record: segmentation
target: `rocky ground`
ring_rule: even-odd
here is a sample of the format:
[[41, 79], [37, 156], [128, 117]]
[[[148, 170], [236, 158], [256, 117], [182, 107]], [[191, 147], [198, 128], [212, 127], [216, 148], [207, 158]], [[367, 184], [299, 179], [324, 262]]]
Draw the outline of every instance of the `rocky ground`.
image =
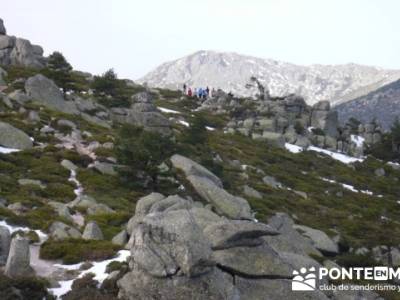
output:
[[[74, 87], [64, 94], [56, 84], [47, 69], [27, 64], [34, 58], [45, 65], [46, 59], [28, 47], [21, 61], [15, 62], [13, 50], [4, 52], [0, 77], [0, 284], [0, 299], [49, 299], [53, 296], [65, 299], [282, 299], [396, 299], [397, 294], [366, 292], [291, 292], [292, 271], [305, 267], [400, 265], [400, 230], [398, 206], [400, 166], [396, 163], [378, 160], [362, 153], [365, 144], [379, 142], [380, 128], [367, 123], [357, 128], [357, 132], [341, 131], [337, 123], [337, 116], [324, 101], [309, 108], [299, 96], [272, 98], [265, 95], [252, 102], [248, 99], [232, 98], [221, 91], [216, 97], [203, 102], [183, 96], [180, 92], [147, 88], [125, 80], [117, 96], [99, 94], [92, 89], [93, 76], [72, 70], [70, 80]], [[174, 143], [172, 154], [165, 155], [154, 174], [126, 180], [124, 171], [128, 166], [120, 159], [121, 130], [125, 125], [142, 127], [160, 137], [166, 137]], [[8, 39], [0, 27], [0, 42]], [[118, 102], [121, 93], [125, 98], [124, 103]]]

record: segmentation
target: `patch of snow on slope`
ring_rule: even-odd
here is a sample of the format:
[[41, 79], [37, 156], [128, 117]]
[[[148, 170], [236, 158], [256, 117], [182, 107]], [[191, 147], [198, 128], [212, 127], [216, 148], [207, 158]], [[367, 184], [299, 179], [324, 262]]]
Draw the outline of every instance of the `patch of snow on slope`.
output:
[[2, 220], [0, 222], [0, 226], [4, 226], [5, 227], [9, 230], [11, 234], [17, 231], [21, 231], [25, 232], [34, 231], [38, 236], [41, 242], [47, 240], [48, 237], [47, 234], [46, 234], [40, 230], [33, 230], [27, 227], [13, 226], [8, 224], [6, 221]]
[[162, 112], [172, 114], [181, 114], [179, 113], [181, 112], [177, 111], [171, 109], [160, 107], [156, 107]]
[[178, 124], [179, 123], [187, 127], [191, 126], [190, 125], [189, 123], [183, 120], [178, 120]]
[[303, 148], [299, 146], [287, 143], [285, 143], [285, 148], [290, 152], [294, 153], [298, 153], [303, 151]]
[[[375, 195], [372, 192], [368, 190], [358, 190], [354, 188], [354, 186], [348, 184], [340, 183], [339, 183], [334, 180], [333, 180], [326, 178], [320, 177], [320, 179], [326, 182], [328, 182], [334, 184], [338, 184], [342, 186], [344, 188], [353, 192], [358, 193], [360, 192], [371, 196]], [[379, 195], [376, 197], [380, 197], [382, 195]]]
[[[357, 161], [362, 163], [363, 159], [364, 158], [360, 158], [352, 157], [342, 153], [335, 152], [317, 147], [313, 146], [309, 146], [306, 150], [309, 151], [313, 151], [321, 153], [328, 155], [334, 159], [343, 162], [341, 163], [349, 164]], [[287, 143], [285, 143], [285, 148], [289, 151], [293, 153], [298, 153], [304, 151], [302, 147], [295, 145]]]
[[348, 164], [356, 162], [361, 162], [364, 160], [361, 158], [357, 158], [346, 155], [345, 154], [331, 151], [317, 147], [313, 146], [311, 146], [306, 149], [309, 151], [313, 151], [321, 153], [328, 155], [334, 159], [342, 162], [346, 164]]
[[[130, 255], [130, 250], [120, 250], [116, 258], [106, 260], [98, 262], [92, 262], [93, 266], [87, 270], [83, 271], [77, 278], [82, 278], [87, 274], [92, 273], [96, 276], [93, 279], [101, 283], [106, 279], [108, 275], [106, 272], [106, 268], [108, 264], [115, 261], [120, 262], [125, 262]], [[70, 280], [66, 281], [59, 281], [60, 287], [48, 289], [58, 298], [56, 299], [61, 299], [61, 296], [64, 295], [70, 291], [74, 280]], [[67, 270], [76, 270], [80, 268], [81, 264], [69, 265], [62, 265], [60, 264], [56, 266], [63, 268]]]
[[20, 151], [19, 149], [7, 148], [0, 146], [0, 153], [5, 154], [7, 154]]

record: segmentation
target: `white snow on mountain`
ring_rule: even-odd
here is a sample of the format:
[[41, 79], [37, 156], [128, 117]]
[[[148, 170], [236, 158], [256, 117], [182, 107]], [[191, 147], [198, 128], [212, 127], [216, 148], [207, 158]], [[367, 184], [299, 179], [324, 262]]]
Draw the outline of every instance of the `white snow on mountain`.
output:
[[146, 83], [152, 87], [159, 87], [173, 89], [181, 89], [184, 83], [193, 87], [208, 87], [220, 88], [228, 92], [230, 91], [236, 95], [245, 96], [254, 96], [255, 89], [247, 89], [246, 85], [249, 81], [250, 77], [255, 76], [270, 90], [272, 96], [281, 96], [291, 93], [301, 94], [310, 105], [322, 100], [328, 100], [334, 105], [356, 98], [400, 78], [400, 70], [387, 70], [380, 68], [355, 64], [333, 65], [316, 65], [302, 66], [270, 59], [265, 59], [247, 56], [228, 52], [200, 51], [191, 55], [163, 64], [137, 81], [141, 83]]

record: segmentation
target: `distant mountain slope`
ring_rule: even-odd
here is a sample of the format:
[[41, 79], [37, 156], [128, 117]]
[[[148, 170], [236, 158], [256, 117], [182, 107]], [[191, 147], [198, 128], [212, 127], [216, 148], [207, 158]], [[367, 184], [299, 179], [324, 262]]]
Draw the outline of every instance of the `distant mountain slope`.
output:
[[308, 104], [313, 104], [321, 100], [328, 100], [335, 105], [366, 94], [382, 86], [400, 78], [400, 70], [386, 70], [379, 68], [354, 64], [338, 65], [321, 65], [301, 66], [269, 59], [264, 59], [232, 53], [209, 51], [200, 51], [191, 55], [163, 64], [137, 81], [141, 83], [147, 82], [151, 86], [178, 89], [185, 83], [193, 87], [210, 86], [232, 92], [237, 95], [246, 96], [252, 95], [254, 91], [245, 89], [245, 86], [251, 76], [255, 76], [269, 88], [272, 95], [282, 95], [290, 93], [296, 93], [304, 96]]
[[354, 117], [359, 120], [365, 122], [370, 121], [375, 117], [385, 129], [389, 129], [396, 117], [400, 117], [400, 80], [397, 80], [374, 91], [366, 95], [336, 106], [336, 109], [339, 113], [339, 121], [344, 122], [351, 117]]

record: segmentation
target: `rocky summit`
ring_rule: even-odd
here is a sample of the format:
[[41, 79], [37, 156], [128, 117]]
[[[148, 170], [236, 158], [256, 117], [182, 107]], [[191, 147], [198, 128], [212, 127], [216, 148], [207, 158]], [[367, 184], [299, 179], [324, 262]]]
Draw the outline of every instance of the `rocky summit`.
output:
[[[308, 93], [311, 101], [299, 94], [274, 95], [273, 88], [260, 78], [249, 76], [242, 88], [254, 91], [253, 97], [242, 97], [222, 89], [201, 96], [147, 85], [120, 78], [112, 69], [100, 75], [75, 70], [61, 52], [54, 52], [47, 57], [28, 41], [10, 36], [0, 19], [0, 50], [0, 299], [127, 300], [276, 300], [325, 300], [398, 299], [398, 291], [360, 290], [367, 281], [325, 276], [315, 281], [315, 288], [299, 291], [294, 288], [306, 271], [314, 272], [376, 266], [397, 268], [400, 264], [399, 184], [400, 172], [400, 124], [395, 122], [389, 132], [376, 120], [361, 121], [352, 118], [341, 123], [340, 111], [335, 111], [330, 102]], [[370, 80], [380, 80], [383, 71], [367, 69], [377, 76]], [[399, 288], [398, 280], [381, 282]], [[255, 60], [253, 65], [264, 64]]]
[[14, 36], [10, 36], [6, 34], [6, 29], [2, 19], [0, 19], [0, 65], [6, 66], [13, 64], [18, 65], [22, 65], [28, 67], [43, 67], [45, 64], [45, 60], [43, 56], [43, 50], [41, 46], [31, 44], [28, 40], [21, 38], [17, 38]]
[[181, 58], [162, 64], [141, 78], [138, 82], [150, 84], [150, 86], [174, 89], [180, 89], [184, 83], [193, 87], [211, 86], [216, 89], [220, 88], [239, 96], [253, 96], [255, 91], [246, 87], [247, 80], [253, 76], [258, 77], [262, 83], [268, 86], [273, 96], [283, 96], [291, 93], [295, 93], [305, 98], [306, 102], [311, 105], [319, 101], [326, 100], [330, 101], [333, 105], [348, 101], [367, 94], [376, 89], [399, 79], [400, 71], [396, 70], [385, 70], [378, 68], [354, 64], [338, 65], [319, 65], [303, 66], [275, 60], [248, 56], [235, 53], [210, 51], [203, 50]]

